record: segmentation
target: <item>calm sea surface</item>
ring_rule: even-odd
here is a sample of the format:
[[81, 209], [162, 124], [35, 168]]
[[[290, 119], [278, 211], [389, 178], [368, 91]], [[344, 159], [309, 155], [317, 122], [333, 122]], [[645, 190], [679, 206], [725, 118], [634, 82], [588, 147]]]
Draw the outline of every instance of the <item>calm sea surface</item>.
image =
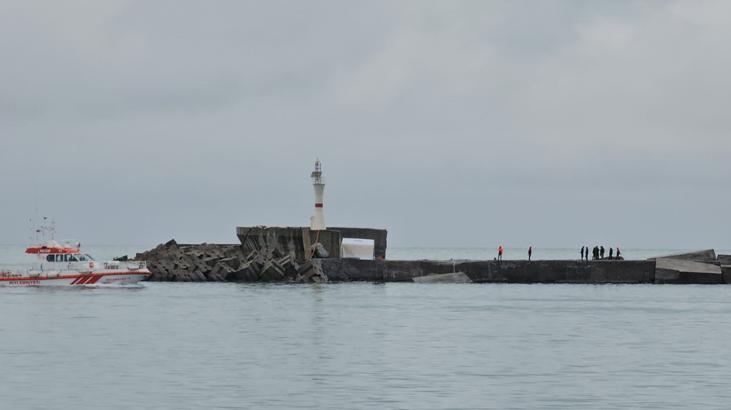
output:
[[273, 285], [148, 283], [138, 288], [94, 288], [76, 289], [0, 288], [0, 403], [2, 409], [194, 409], [198, 408], [247, 409], [612, 409], [725, 408], [731, 407], [731, 286], [616, 285], [384, 284]]

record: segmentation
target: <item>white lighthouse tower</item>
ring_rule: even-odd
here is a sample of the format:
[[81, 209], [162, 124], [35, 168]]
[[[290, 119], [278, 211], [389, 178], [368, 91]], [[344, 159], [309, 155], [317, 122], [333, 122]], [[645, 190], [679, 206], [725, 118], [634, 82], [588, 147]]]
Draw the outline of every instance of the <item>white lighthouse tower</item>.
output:
[[315, 170], [312, 172], [311, 177], [312, 178], [315, 196], [315, 204], [314, 213], [310, 220], [310, 229], [314, 231], [319, 231], [326, 230], [324, 215], [324, 191], [325, 185], [322, 176], [321, 162], [317, 158], [315, 165]]

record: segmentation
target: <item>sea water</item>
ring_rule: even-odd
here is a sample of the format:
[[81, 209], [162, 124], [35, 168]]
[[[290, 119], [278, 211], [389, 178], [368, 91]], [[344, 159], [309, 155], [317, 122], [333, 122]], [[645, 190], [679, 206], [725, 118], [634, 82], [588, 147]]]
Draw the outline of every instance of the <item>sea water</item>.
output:
[[240, 409], [613, 409], [728, 408], [731, 401], [731, 286], [629, 285], [575, 285], [355, 283], [311, 285], [192, 283], [148, 283], [136, 288], [0, 288], [0, 408], [5, 409]]

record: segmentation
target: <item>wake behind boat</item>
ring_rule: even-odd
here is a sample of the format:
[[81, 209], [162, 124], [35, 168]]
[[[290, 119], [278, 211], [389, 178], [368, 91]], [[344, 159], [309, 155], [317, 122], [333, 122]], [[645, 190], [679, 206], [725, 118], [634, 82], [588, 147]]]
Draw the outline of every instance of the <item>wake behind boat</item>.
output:
[[145, 279], [150, 275], [145, 262], [135, 261], [125, 261], [97, 262], [90, 255], [82, 253], [80, 246], [64, 246], [53, 240], [49, 240], [44, 244], [27, 248], [24, 253], [37, 256], [38, 260], [37, 264], [23, 272], [0, 272], [0, 286], [78, 286], [118, 284], [133, 284]]

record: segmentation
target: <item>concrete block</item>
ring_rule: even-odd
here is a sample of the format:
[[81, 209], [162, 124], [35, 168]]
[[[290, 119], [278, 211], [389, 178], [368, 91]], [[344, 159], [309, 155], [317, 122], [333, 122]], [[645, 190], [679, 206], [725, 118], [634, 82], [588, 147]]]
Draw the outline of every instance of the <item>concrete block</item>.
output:
[[465, 273], [461, 272], [454, 273], [432, 274], [424, 276], [414, 277], [412, 281], [419, 283], [472, 283], [472, 281]]
[[708, 250], [703, 250], [685, 253], [670, 255], [662, 256], [648, 259], [651, 260], [665, 259], [684, 260], [711, 263], [717, 261], [715, 250], [711, 249], [706, 249]]
[[655, 283], [688, 284], [719, 284], [724, 282], [721, 267], [719, 265], [672, 258], [660, 258], [656, 260]]
[[292, 255], [295, 261], [301, 263], [311, 258], [311, 246], [316, 243], [320, 243], [327, 251], [330, 257], [339, 258], [340, 244], [342, 240], [342, 234], [338, 231], [329, 230], [321, 231], [312, 231], [304, 227], [270, 227], [259, 226], [255, 227], [237, 227], [237, 233], [244, 255], [255, 251], [272, 254], [275, 258], [281, 255]]

